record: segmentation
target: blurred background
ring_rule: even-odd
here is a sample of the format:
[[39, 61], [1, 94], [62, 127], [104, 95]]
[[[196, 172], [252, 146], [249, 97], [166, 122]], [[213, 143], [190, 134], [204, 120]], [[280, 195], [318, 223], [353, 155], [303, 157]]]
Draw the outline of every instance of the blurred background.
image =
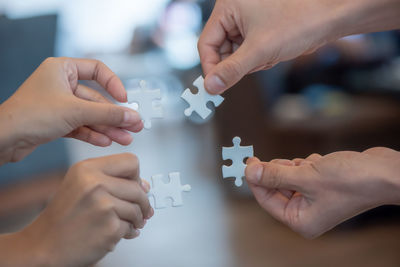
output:
[[[180, 171], [182, 182], [192, 184], [192, 192], [184, 195], [184, 207], [158, 210], [138, 239], [120, 242], [116, 250], [101, 261], [97, 266], [164, 266], [168, 267], [195, 266], [400, 266], [400, 208], [391, 206], [381, 207], [363, 214], [344, 223], [322, 237], [312, 241], [304, 240], [262, 211], [251, 196], [247, 187], [236, 188], [232, 180], [222, 180], [221, 167], [221, 146], [231, 146], [233, 136], [241, 136], [243, 145], [254, 145], [256, 155], [266, 161], [276, 158], [288, 158], [305, 157], [313, 152], [324, 154], [340, 150], [352, 150], [361, 151], [374, 146], [386, 146], [400, 151], [400, 33], [396, 31], [348, 37], [331, 44], [311, 55], [278, 65], [272, 69], [248, 76], [223, 96], [227, 98], [210, 120], [202, 121], [195, 115], [187, 119], [183, 114], [186, 104], [179, 96], [202, 73], [196, 46], [199, 34], [213, 7], [214, 1], [128, 0], [72, 0], [68, 1], [48, 0], [0, 0], [0, 102], [5, 101], [47, 56], [61, 56], [96, 58], [106, 63], [125, 83], [127, 90], [136, 89], [139, 80], [145, 79], [151, 88], [161, 88], [165, 119], [154, 120], [152, 129], [135, 135], [133, 144], [127, 147], [116, 145], [106, 148], [98, 148], [72, 140], [59, 140], [43, 146], [19, 163], [8, 164], [0, 167], [0, 232], [16, 231], [32, 221], [43, 208], [58, 186], [67, 169], [74, 163], [88, 158], [124, 152], [136, 153], [140, 157], [142, 177], [147, 179], [155, 174]], [[101, 90], [96, 84], [88, 84]]]

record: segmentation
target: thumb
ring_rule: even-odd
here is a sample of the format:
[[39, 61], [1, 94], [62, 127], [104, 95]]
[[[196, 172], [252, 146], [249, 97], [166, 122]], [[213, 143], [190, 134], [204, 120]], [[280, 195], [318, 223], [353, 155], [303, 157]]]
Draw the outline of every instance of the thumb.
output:
[[307, 166], [288, 166], [274, 163], [270, 163], [254, 161], [250, 162], [245, 171], [246, 177], [249, 183], [261, 186], [272, 189], [285, 189], [299, 191], [301, 192], [304, 187], [308, 184]]
[[79, 104], [77, 110], [78, 110], [77, 119], [79, 126], [87, 125], [92, 126], [97, 125], [101, 125], [119, 127], [127, 127], [134, 126], [141, 123], [141, 118], [139, 114], [135, 111], [129, 108], [119, 106], [114, 104], [108, 103], [100, 103], [83, 100], [78, 100]]
[[244, 42], [234, 53], [220, 62], [212, 69], [210, 71], [205, 78], [205, 87], [208, 92], [212, 94], [220, 94], [234, 85], [239, 81], [247, 74], [258, 67], [260, 59], [260, 57], [248, 43], [250, 42]]

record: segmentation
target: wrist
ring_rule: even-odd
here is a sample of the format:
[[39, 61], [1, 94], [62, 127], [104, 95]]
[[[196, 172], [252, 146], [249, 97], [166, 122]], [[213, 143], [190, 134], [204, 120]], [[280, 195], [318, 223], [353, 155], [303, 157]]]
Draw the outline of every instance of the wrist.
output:
[[400, 10], [400, 1], [396, 0], [356, 0], [352, 1], [344, 0], [339, 0], [333, 1], [329, 0], [331, 3], [328, 10], [333, 28], [333, 34], [336, 39], [350, 35], [391, 30], [400, 28], [400, 18], [399, 14]]
[[400, 205], [400, 152], [397, 152], [397, 157], [393, 159], [387, 161], [385, 164], [382, 176], [381, 175], [381, 180], [384, 181], [384, 185], [382, 192], [385, 202], [381, 204], [392, 205]]
[[18, 115], [13, 112], [11, 106], [12, 108], [12, 103], [8, 102], [11, 100], [8, 100], [0, 105], [0, 130], [1, 128], [0, 135], [0, 166], [6, 163], [11, 162], [18, 161], [17, 153], [19, 140], [21, 139], [18, 129], [17, 124], [15, 119]]
[[[400, 155], [399, 156], [398, 165], [396, 166], [397, 168], [389, 178], [387, 178], [391, 180], [391, 184], [393, 184], [393, 201], [388, 204], [396, 205], [400, 205]], [[400, 152], [398, 153], [400, 154]]]

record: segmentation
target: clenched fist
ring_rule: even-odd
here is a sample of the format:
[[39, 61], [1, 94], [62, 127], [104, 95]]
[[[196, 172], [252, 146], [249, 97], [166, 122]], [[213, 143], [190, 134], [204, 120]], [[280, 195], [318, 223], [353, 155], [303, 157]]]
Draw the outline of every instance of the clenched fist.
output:
[[[146, 193], [149, 189], [149, 185], [140, 179], [139, 168], [139, 163], [135, 155], [129, 154], [121, 154], [88, 160], [75, 164], [68, 172], [58, 191], [47, 207], [32, 224], [15, 235], [23, 239], [23, 246], [19, 249], [21, 254], [27, 253], [31, 258], [39, 258], [40, 266], [87, 266], [96, 262], [113, 249], [121, 238], [131, 239], [139, 236], [139, 229], [143, 228], [147, 220], [153, 216], [154, 212], [150, 204]], [[20, 261], [21, 264], [16, 266], [29, 266]], [[24, 247], [29, 248], [29, 252], [23, 251]]]

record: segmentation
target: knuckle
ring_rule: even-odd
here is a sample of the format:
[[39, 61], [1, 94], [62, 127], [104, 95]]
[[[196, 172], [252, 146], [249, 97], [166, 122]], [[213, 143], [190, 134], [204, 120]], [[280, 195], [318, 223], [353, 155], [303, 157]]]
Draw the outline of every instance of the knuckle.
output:
[[85, 140], [89, 141], [89, 142], [93, 140], [95, 140], [94, 132], [92, 131], [84, 131], [82, 134], [82, 138]]
[[93, 59], [95, 63], [98, 67], [101, 67], [106, 66], [104, 62], [102, 60], [94, 59]]
[[96, 159], [94, 158], [91, 158], [84, 160], [77, 164], [81, 164], [80, 165], [85, 167], [86, 168], [92, 168], [93, 165], [95, 165]]
[[109, 232], [109, 240], [113, 243], [118, 241], [119, 239], [120, 224], [120, 220], [115, 216], [110, 216], [108, 220], [107, 229], [108, 234]]
[[96, 159], [92, 158], [91, 159], [87, 159], [77, 163], [74, 166], [75, 169], [81, 173], [86, 173], [86, 174], [95, 172], [96, 170]]
[[93, 59], [93, 61], [95, 65], [95, 69], [92, 76], [92, 80], [97, 80], [99, 77], [99, 73], [101, 69], [105, 66], [106, 66], [102, 61], [97, 59]]
[[131, 212], [132, 212], [132, 217], [136, 227], [141, 228], [144, 226], [144, 222], [142, 213], [141, 208], [137, 205], [133, 205]]
[[43, 62], [44, 65], [51, 65], [55, 63], [56, 61], [57, 63], [58, 58], [54, 57], [47, 57]]
[[82, 189], [84, 197], [85, 196], [96, 201], [97, 200], [96, 195], [95, 193], [100, 191], [103, 189], [103, 185], [96, 179], [92, 176], [87, 176], [86, 179], [83, 179], [83, 184]]
[[125, 160], [130, 162], [134, 165], [133, 166], [137, 167], [139, 165], [139, 161], [138, 157], [134, 154], [126, 152], [126, 153], [121, 154], [121, 157]]
[[91, 165], [86, 162], [81, 162], [83, 163], [78, 163], [75, 167], [74, 174], [75, 172], [75, 177], [77, 178], [79, 186], [81, 187], [84, 195], [91, 195], [95, 192], [101, 190], [99, 189], [103, 189], [103, 185], [96, 175], [92, 175], [95, 173], [94, 169]]
[[104, 189], [104, 185], [97, 179], [93, 176], [88, 176], [85, 183], [84, 190], [85, 195], [90, 196], [88, 197], [92, 196], [94, 197], [96, 192], [106, 191]]
[[[64, 70], [70, 70], [72, 66], [72, 62], [71, 58], [67, 57], [49, 57], [44, 60], [44, 64], [47, 65], [51, 66], [58, 65], [64, 68]], [[69, 74], [68, 71], [67, 74]]]
[[87, 175], [88, 174], [92, 172], [92, 169], [90, 165], [87, 160], [85, 160], [77, 163], [71, 167], [71, 172], [73, 172], [77, 178], [82, 176], [86, 177]]
[[68, 57], [59, 57], [54, 59], [56, 60], [56, 61], [60, 63], [63, 63], [68, 66], [68, 65], [72, 64], [72, 59]]
[[85, 165], [84, 167], [80, 167], [75, 169], [71, 169], [67, 176], [71, 178], [69, 181], [78, 194], [80, 199], [87, 201], [90, 203], [94, 203], [93, 206], [96, 207], [99, 202], [99, 197], [102, 195], [97, 193], [105, 190], [102, 188], [104, 187], [100, 180], [94, 174], [87, 170]]
[[310, 155], [305, 159], [305, 161], [309, 161], [312, 162], [317, 160], [321, 158], [321, 155], [316, 153], [314, 153]]
[[100, 213], [106, 218], [113, 218], [115, 215], [115, 207], [113, 203], [107, 199], [105, 198], [102, 199], [95, 202], [98, 204]]
[[101, 103], [105, 102], [105, 100], [101, 95], [94, 92], [93, 93], [92, 91], [91, 96], [94, 102], [98, 102]]
[[124, 113], [122, 109], [118, 107], [112, 105], [108, 105], [108, 107], [106, 110], [106, 115], [110, 120], [114, 121], [119, 124], [120, 124], [123, 122], [124, 118]]
[[267, 175], [263, 175], [262, 178], [264, 181], [264, 183], [272, 188], [276, 188], [280, 187], [281, 183], [281, 181], [280, 172], [278, 168], [269, 168], [267, 172]]
[[387, 150], [387, 148], [383, 147], [372, 147], [374, 148], [370, 148], [362, 152], [366, 154], [370, 153], [374, 154], [375, 153], [379, 153]]

